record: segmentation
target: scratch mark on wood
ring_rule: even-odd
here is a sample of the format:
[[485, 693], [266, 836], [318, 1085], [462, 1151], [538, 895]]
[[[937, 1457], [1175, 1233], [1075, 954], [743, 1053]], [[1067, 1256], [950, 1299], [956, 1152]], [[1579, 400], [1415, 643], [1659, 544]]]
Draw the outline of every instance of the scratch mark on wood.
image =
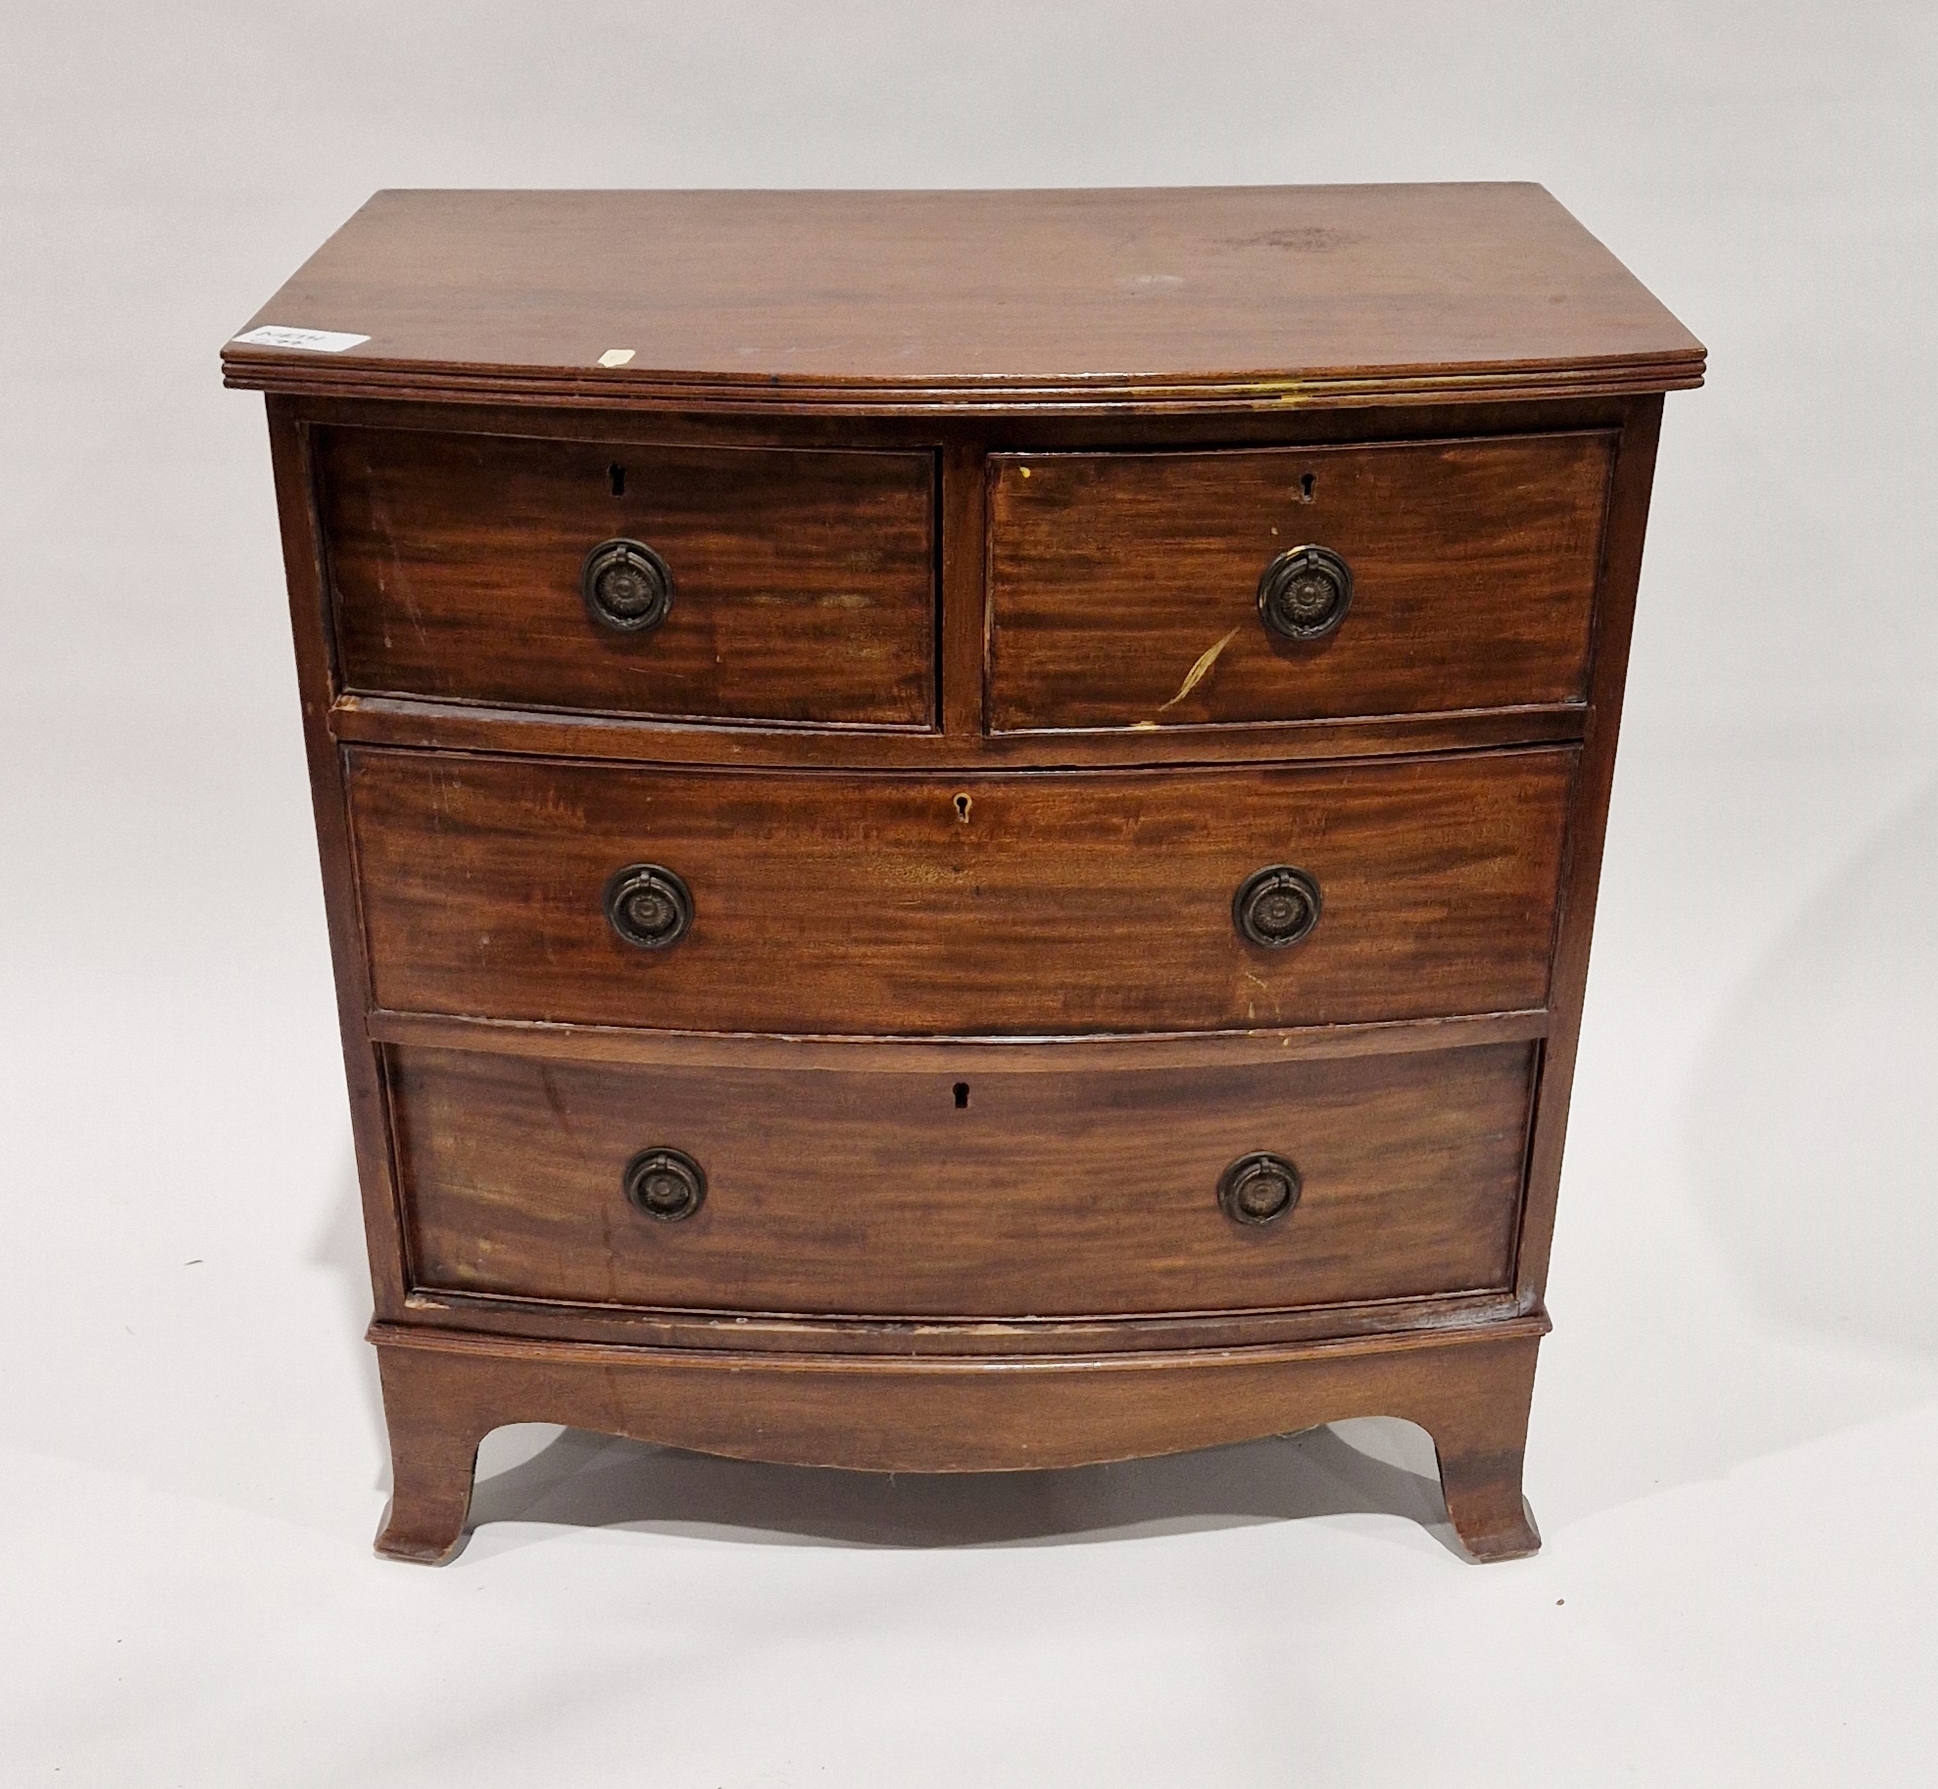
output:
[[1195, 662], [1187, 673], [1177, 693], [1161, 707], [1160, 712], [1181, 703], [1207, 676], [1224, 650], [1240, 632], [1240, 627], [1235, 627], [1206, 650]]

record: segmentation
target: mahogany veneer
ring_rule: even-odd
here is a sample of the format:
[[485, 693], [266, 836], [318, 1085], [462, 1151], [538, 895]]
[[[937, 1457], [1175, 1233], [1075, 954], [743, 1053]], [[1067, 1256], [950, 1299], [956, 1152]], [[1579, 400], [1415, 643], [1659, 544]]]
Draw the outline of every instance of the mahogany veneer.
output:
[[[953, 776], [744, 773], [548, 763], [354, 749], [348, 755], [349, 797], [375, 1000], [385, 1009], [602, 1025], [819, 1034], [1037, 1035], [1351, 1023], [1544, 1006], [1575, 750], [1561, 748], [1307, 767]], [[673, 950], [642, 952], [620, 941], [587, 891], [635, 857], [675, 867], [695, 907], [690, 933]], [[1305, 866], [1323, 885], [1326, 920], [1300, 948], [1259, 951], [1234, 930], [1232, 898], [1250, 872], [1283, 859]]]
[[[604, 1307], [948, 1319], [1270, 1310], [1509, 1288], [1529, 1113], [1534, 1046], [1516, 1043], [1235, 1068], [968, 1075], [622, 1067], [404, 1047], [391, 1053], [391, 1084], [412, 1259], [421, 1284], [457, 1293], [498, 1293]], [[1306, 1184], [1289, 1224], [1200, 1223], [1204, 1194], [1232, 1158], [1234, 1138], [1296, 1158]], [[706, 1203], [679, 1224], [613, 1205], [612, 1186], [645, 1133], [678, 1139], [709, 1168]]]
[[[1366, 447], [1315, 446], [1255, 452], [992, 456], [990, 464], [990, 712], [995, 731], [1276, 721], [1578, 703], [1586, 698], [1591, 624], [1615, 436], [1612, 431]], [[1259, 569], [1288, 546], [1320, 540], [1349, 560], [1354, 576], [1350, 623], [1320, 641], [1287, 640], [1256, 624]], [[1186, 682], [1204, 650], [1216, 649], [1215, 674]]]
[[[935, 601], [932, 454], [643, 448], [639, 443], [557, 442], [344, 427], [317, 432], [315, 454], [345, 688], [536, 707], [755, 721], [924, 727], [932, 723]], [[675, 606], [650, 634], [588, 629], [579, 598], [580, 565], [592, 542], [643, 533], [678, 567]]]
[[379, 193], [253, 323], [363, 339], [227, 347], [228, 383], [266, 391], [396, 1476], [380, 1550], [440, 1561], [461, 1545], [478, 1440], [498, 1423], [555, 1420], [728, 1455], [880, 1470], [1038, 1468], [1183, 1449], [1385, 1412], [1433, 1434], [1453, 1528], [1477, 1559], [1539, 1545], [1520, 1491], [1522, 1454], [1661, 393], [1701, 382], [1703, 349], [1539, 187], [1454, 186], [1015, 193]]

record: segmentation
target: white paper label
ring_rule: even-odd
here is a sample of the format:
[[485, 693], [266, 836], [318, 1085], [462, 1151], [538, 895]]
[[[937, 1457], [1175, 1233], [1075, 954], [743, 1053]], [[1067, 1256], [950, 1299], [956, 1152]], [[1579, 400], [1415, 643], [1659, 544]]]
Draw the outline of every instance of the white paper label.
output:
[[368, 335], [343, 333], [272, 325], [259, 327], [233, 339], [242, 345], [304, 350], [327, 353], [339, 353], [371, 340]]
[[629, 364], [635, 356], [636, 350], [629, 348], [613, 348], [605, 351], [600, 355], [597, 364], [603, 368], [616, 368]]

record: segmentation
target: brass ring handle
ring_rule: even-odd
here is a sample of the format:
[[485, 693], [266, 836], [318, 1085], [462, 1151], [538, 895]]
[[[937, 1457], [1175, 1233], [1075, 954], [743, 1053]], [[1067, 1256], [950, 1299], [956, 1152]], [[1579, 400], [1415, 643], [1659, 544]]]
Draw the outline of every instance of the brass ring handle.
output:
[[676, 1221], [690, 1217], [704, 1202], [706, 1191], [705, 1173], [692, 1157], [679, 1150], [663, 1147], [642, 1150], [630, 1159], [622, 1173], [622, 1184], [628, 1200], [643, 1213], [663, 1221]]
[[1352, 599], [1353, 575], [1344, 557], [1325, 547], [1309, 543], [1283, 552], [1270, 562], [1261, 576], [1256, 594], [1261, 617], [1267, 629], [1285, 638], [1302, 642], [1318, 641], [1334, 632], [1345, 618]]
[[592, 619], [611, 630], [630, 633], [647, 632], [659, 626], [669, 614], [673, 597], [673, 577], [665, 559], [651, 547], [632, 539], [614, 538], [593, 546], [582, 564], [580, 582], [581, 596]]
[[1304, 870], [1287, 865], [1274, 865], [1257, 870], [1240, 885], [1233, 899], [1233, 922], [1241, 937], [1251, 944], [1270, 949], [1287, 948], [1308, 936], [1319, 921], [1323, 897], [1317, 880]]
[[1218, 1201], [1232, 1221], [1249, 1226], [1262, 1226], [1284, 1217], [1297, 1205], [1303, 1183], [1296, 1165], [1287, 1158], [1266, 1151], [1240, 1157], [1225, 1170], [1218, 1184]]
[[626, 943], [640, 949], [665, 949], [683, 939], [692, 924], [694, 909], [690, 890], [678, 874], [657, 864], [633, 864], [615, 872], [605, 886], [602, 903], [605, 916], [616, 935]]

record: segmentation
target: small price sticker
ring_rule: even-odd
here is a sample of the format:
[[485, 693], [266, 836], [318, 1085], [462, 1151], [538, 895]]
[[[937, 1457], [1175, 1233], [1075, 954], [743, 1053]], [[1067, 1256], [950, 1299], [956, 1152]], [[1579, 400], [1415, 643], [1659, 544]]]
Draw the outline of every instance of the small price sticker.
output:
[[269, 325], [257, 328], [235, 338], [236, 344], [329, 353], [339, 353], [364, 343], [371, 339], [368, 335]]

